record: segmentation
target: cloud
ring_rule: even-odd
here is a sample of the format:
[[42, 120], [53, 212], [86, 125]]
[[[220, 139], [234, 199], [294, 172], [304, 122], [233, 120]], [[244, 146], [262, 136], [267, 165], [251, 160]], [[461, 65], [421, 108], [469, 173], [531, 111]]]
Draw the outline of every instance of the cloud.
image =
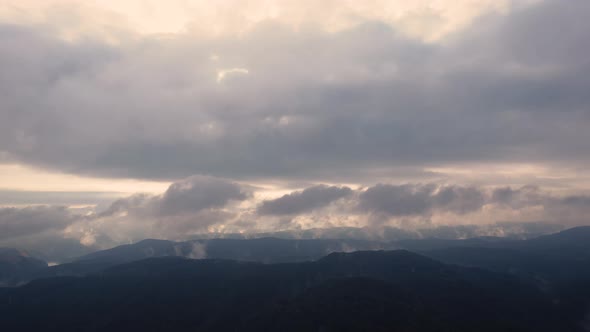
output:
[[98, 215], [101, 217], [106, 217], [119, 214], [128, 214], [130, 213], [142, 215], [150, 214], [154, 216], [164, 217], [191, 214], [207, 209], [222, 208], [233, 200], [237, 202], [246, 200], [250, 196], [250, 192], [246, 189], [238, 184], [227, 180], [203, 176], [193, 176], [182, 180], [172, 183], [164, 193], [160, 195], [143, 194], [139, 193], [128, 197], [116, 200], [105, 210]]
[[[520, 7], [504, 14], [489, 14], [450, 36], [430, 43], [414, 39], [377, 20], [363, 21], [349, 28], [331, 32], [311, 27], [299, 30], [276, 21], [259, 22], [239, 37], [223, 35], [215, 38], [201, 38], [188, 32], [163, 37], [122, 34], [116, 43], [92, 38], [65, 41], [45, 27], [8, 25], [0, 26], [0, 95], [1, 99], [0, 150], [11, 161], [72, 173], [112, 177], [174, 180], [197, 174], [245, 180], [278, 179], [341, 182], [352, 180], [374, 184], [401, 169], [416, 170], [451, 163], [515, 163], [554, 164], [570, 168], [587, 168], [590, 136], [587, 131], [590, 81], [584, 74], [589, 68], [583, 55], [589, 52], [589, 6], [581, 0], [568, 2], [548, 0]], [[219, 71], [247, 67], [248, 75], [230, 75], [218, 84]], [[560, 22], [564, 29], [556, 29], [545, 22]]]
[[348, 187], [344, 187], [321, 185], [317, 185], [300, 191], [294, 192], [273, 200], [269, 200], [263, 201], [261, 205], [257, 208], [257, 212], [262, 215], [292, 215], [304, 213], [313, 210], [321, 208], [326, 206], [334, 201], [352, 194], [352, 190]]
[[[252, 188], [224, 179], [195, 176], [174, 183], [161, 195], [139, 194], [116, 200], [105, 210], [77, 209], [54, 206], [43, 206], [0, 209], [0, 246], [16, 247], [40, 252], [51, 261], [60, 261], [94, 250], [138, 241], [147, 238], [178, 240], [192, 239], [204, 234], [223, 234], [238, 233], [246, 237], [261, 233], [285, 236], [340, 236], [385, 239], [432, 236], [450, 238], [461, 238], [486, 235], [540, 234], [563, 227], [588, 224], [590, 213], [590, 195], [583, 193], [559, 194], [537, 186], [507, 187], [485, 187], [430, 183], [422, 184], [380, 184], [354, 190], [345, 186], [316, 185], [272, 200], [259, 201]], [[202, 248], [196, 248], [195, 255], [199, 253]]]
[[77, 0], [45, 0], [41, 2], [32, 0], [7, 0], [4, 5], [0, 5], [0, 19], [36, 21], [43, 17], [57, 23], [67, 36], [89, 33], [109, 35], [107, 27], [127, 28], [144, 34], [162, 33], [169, 34], [189, 30], [200, 36], [209, 38], [224, 35], [237, 35], [245, 33], [261, 22], [274, 20], [293, 28], [312, 26], [328, 31], [338, 31], [348, 29], [365, 21], [379, 21], [402, 29], [405, 33], [422, 38], [429, 38], [443, 36], [462, 27], [483, 12], [505, 10], [511, 6], [511, 2], [507, 0], [458, 0], [452, 1], [418, 0], [410, 2], [402, 0], [378, 0], [368, 3], [360, 1], [328, 1], [320, 2], [309, 0], [282, 0], [278, 1], [252, 0], [245, 3], [239, 0], [228, 0], [221, 2], [211, 2], [199, 0], [170, 0], [165, 3], [150, 1], [124, 1], [107, 0], [91, 3], [81, 3]]
[[[570, 226], [577, 225], [587, 225], [590, 220], [590, 196], [586, 193], [559, 193], [532, 185], [527, 185], [520, 187], [485, 187], [431, 184], [406, 184], [402, 185], [378, 184], [359, 193], [356, 210], [374, 217], [368, 219], [370, 224], [380, 224], [398, 221], [405, 221], [402, 225], [406, 227], [415, 227], [420, 224], [427, 225], [431, 223], [435, 225], [486, 224], [508, 221], [513, 222], [540, 222]], [[418, 224], [408, 223], [406, 221], [413, 221]]]
[[42, 205], [66, 206], [69, 205], [94, 205], [98, 204], [102, 205], [112, 203], [114, 198], [121, 196], [121, 193], [115, 192], [99, 192], [63, 191], [54, 191], [10, 190], [4, 190], [0, 189], [0, 206]]
[[109, 247], [117, 244], [134, 242], [147, 238], [157, 238], [179, 240], [190, 238], [196, 234], [208, 232], [208, 227], [215, 225], [223, 225], [234, 220], [239, 210], [236, 205], [250, 198], [251, 194], [250, 189], [228, 180], [201, 176], [194, 176], [172, 183], [162, 195], [137, 194], [114, 201], [109, 207], [87, 218], [69, 226], [65, 231], [70, 237], [77, 238], [85, 245], [104, 247]]
[[[133, 242], [146, 238], [160, 238], [178, 240], [190, 239], [205, 233], [238, 233], [247, 234], [283, 231], [304, 231], [310, 229], [327, 229], [342, 227], [367, 227], [379, 229], [388, 226], [403, 228], [409, 231], [433, 229], [443, 232], [446, 225], [458, 237], [467, 237], [476, 234], [500, 235], [504, 231], [508, 233], [531, 232], [527, 223], [569, 226], [587, 224], [590, 211], [587, 204], [590, 196], [584, 193], [558, 193], [536, 186], [529, 185], [520, 187], [494, 187], [431, 183], [419, 184], [379, 184], [354, 190], [345, 186], [316, 185], [269, 200], [261, 200], [247, 188], [225, 179], [196, 176], [172, 184], [167, 191], [160, 195], [138, 194], [113, 202], [109, 208], [87, 219], [68, 226], [66, 233], [88, 245], [107, 247], [117, 244]], [[504, 225], [494, 228], [499, 222]]]
[[491, 198], [491, 202], [503, 206], [507, 206], [516, 209], [532, 205], [540, 205], [547, 199], [546, 194], [543, 193], [539, 187], [530, 185], [519, 188], [503, 187], [493, 190]]
[[14, 208], [4, 208], [0, 209], [0, 241], [25, 236], [29, 236], [53, 230], [60, 230], [64, 228], [75, 220], [75, 215], [65, 207], [43, 206], [36, 207]]
[[163, 195], [159, 199], [157, 206], [160, 215], [166, 216], [197, 212], [209, 208], [219, 208], [224, 206], [231, 201], [243, 201], [247, 199], [249, 195], [240, 185], [225, 180], [208, 177], [198, 176], [194, 176], [179, 182], [173, 183]]
[[459, 214], [463, 214], [476, 211], [482, 208], [485, 203], [484, 193], [480, 189], [473, 187], [447, 186], [438, 186], [433, 184], [421, 185], [411, 185], [413, 184], [399, 185], [379, 184], [362, 191], [359, 197], [359, 209], [372, 213], [382, 213], [393, 216], [429, 215], [436, 210], [440, 210]]
[[[169, 190], [161, 195], [136, 195], [114, 202], [109, 209], [83, 222], [76, 223], [68, 227], [67, 234], [85, 244], [106, 248], [117, 244], [133, 242], [146, 238], [158, 238], [184, 240], [199, 237], [203, 234], [238, 234], [248, 237], [261, 233], [271, 236], [297, 236], [304, 233], [313, 236], [336, 234], [344, 236], [378, 239], [425, 237], [463, 238], [477, 236], [511, 236], [541, 234], [549, 231], [588, 223], [590, 195], [584, 194], [561, 194], [536, 186], [508, 187], [486, 187], [430, 183], [422, 184], [380, 184], [354, 190], [344, 186], [317, 185], [270, 200], [258, 201], [258, 196], [228, 180], [194, 177], [169, 186]], [[215, 202], [204, 203], [194, 191], [206, 192], [217, 190], [224, 193], [225, 198]], [[164, 201], [172, 196], [180, 203], [174, 210], [160, 210]], [[182, 197], [168, 195], [172, 190]]]
[[92, 246], [83, 246], [78, 239], [72, 239], [67, 237], [64, 230], [71, 225], [84, 219], [84, 214], [80, 211], [60, 206], [32, 206], [19, 208], [14, 207], [8, 208], [0, 208], [0, 247], [7, 247], [27, 249], [35, 255], [48, 261], [64, 261], [70, 258], [85, 254], [94, 249]]
[[532, 206], [541, 207], [545, 216], [551, 220], [572, 224], [587, 224], [590, 220], [590, 196], [586, 194], [577, 194], [557, 195], [536, 186], [526, 186], [514, 189], [509, 187], [495, 189], [492, 193], [491, 200], [495, 204], [517, 210]]
[[230, 69], [223, 69], [218, 71], [217, 76], [217, 82], [220, 83], [225, 79], [230, 76], [238, 74], [245, 75], [249, 73], [248, 69], [244, 68], [232, 68]]

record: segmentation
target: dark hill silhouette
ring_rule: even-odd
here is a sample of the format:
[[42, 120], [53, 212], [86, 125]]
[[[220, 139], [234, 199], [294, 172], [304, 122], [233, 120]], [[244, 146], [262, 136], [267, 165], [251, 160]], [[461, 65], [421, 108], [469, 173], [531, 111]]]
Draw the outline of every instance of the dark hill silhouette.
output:
[[315, 262], [268, 264], [222, 260], [192, 260], [180, 257], [152, 258], [116, 266], [86, 277], [53, 278], [36, 280], [27, 285], [0, 292], [0, 310], [5, 318], [2, 323], [9, 331], [49, 330], [70, 331], [127, 331], [131, 330], [152, 331], [277, 331], [338, 331], [371, 330], [380, 331], [576, 331], [574, 319], [564, 319], [560, 308], [536, 288], [509, 276], [478, 269], [447, 265], [426, 257], [405, 251], [372, 251], [374, 252], [335, 253]]
[[15, 285], [23, 282], [27, 280], [29, 276], [47, 268], [47, 263], [41, 260], [32, 257], [26, 252], [11, 248], [0, 248], [0, 286]]
[[124, 245], [86, 255], [67, 263], [49, 267], [43, 261], [27, 256], [22, 258], [17, 249], [4, 249], [4, 252], [23, 260], [19, 264], [0, 262], [0, 282], [5, 286], [15, 286], [35, 279], [56, 276], [82, 276], [102, 271], [113, 266], [152, 257], [163, 257], [176, 256], [192, 258], [215, 258], [270, 263], [314, 261], [332, 252], [348, 252], [358, 250], [370, 250], [402, 248], [421, 253], [445, 262], [450, 263], [487, 268], [495, 271], [513, 273], [523, 275], [536, 275], [543, 271], [550, 272], [539, 274], [544, 278], [572, 278], [586, 268], [583, 263], [590, 259], [590, 227], [578, 227], [558, 233], [528, 240], [521, 240], [487, 237], [459, 240], [435, 239], [407, 240], [388, 243], [359, 240], [318, 239], [314, 240], [291, 240], [271, 238], [241, 239], [208, 239], [179, 242], [151, 239], [147, 239], [134, 244]]
[[259, 238], [255, 239], [219, 239], [197, 240], [178, 242], [163, 240], [147, 239], [134, 244], [123, 245], [85, 255], [69, 263], [53, 266], [38, 272], [30, 276], [29, 280], [57, 276], [82, 276], [97, 272], [116, 265], [154, 257], [174, 257], [228, 259], [244, 261], [268, 263], [299, 262], [316, 260], [332, 252], [388, 248], [392, 246], [384, 243], [361, 240], [290, 240], [271, 238]]
[[577, 227], [565, 230], [561, 232], [553, 234], [538, 237], [525, 242], [526, 244], [522, 248], [530, 250], [543, 250], [547, 251], [552, 250], [561, 250], [565, 249], [588, 255], [590, 254], [590, 226], [585, 226], [581, 227]]
[[590, 226], [583, 226], [568, 229], [554, 234], [540, 236], [535, 238], [524, 240], [519, 240], [496, 237], [483, 237], [453, 240], [432, 238], [424, 239], [420, 239], [402, 240], [394, 243], [398, 247], [414, 251], [423, 251], [447, 248], [465, 247], [474, 248], [492, 248], [515, 249], [523, 251], [540, 251], [565, 250], [590, 253]]
[[300, 262], [317, 260], [333, 252], [348, 252], [358, 250], [371, 250], [404, 248], [449, 263], [486, 268], [497, 272], [510, 273], [530, 277], [571, 279], [583, 272], [584, 278], [588, 267], [587, 260], [590, 259], [590, 227], [578, 227], [558, 233], [528, 240], [521, 240], [487, 237], [459, 240], [433, 239], [409, 240], [388, 243], [357, 240], [320, 239], [316, 240], [291, 240], [271, 238], [241, 239], [209, 239], [178, 242], [163, 240], [147, 239], [134, 244], [124, 245], [86, 255], [67, 263], [47, 268], [38, 264], [33, 264], [34, 268], [20, 269], [4, 267], [3, 285], [13, 286], [35, 279], [56, 276], [82, 276], [102, 271], [113, 266], [152, 257], [164, 257], [175, 256], [193, 258], [214, 258], [267, 263]]
[[318, 239], [314, 240], [290, 240], [274, 238], [257, 238], [253, 239], [216, 239], [196, 240], [181, 242], [149, 239], [133, 244], [119, 246], [111, 249], [100, 251], [83, 256], [74, 261], [82, 261], [127, 262], [151, 257], [174, 256], [182, 256], [192, 258], [216, 258], [269, 263], [292, 262], [314, 260], [333, 252], [374, 249], [384, 249], [384, 243], [361, 240]]
[[516, 274], [521, 276], [551, 281], [563, 281], [590, 278], [590, 227], [577, 227], [565, 231], [528, 240], [517, 241], [487, 240], [475, 239], [467, 240], [445, 241], [443, 247], [440, 240], [424, 240], [420, 243], [412, 241], [408, 247], [427, 256], [449, 263], [486, 268], [495, 271]]

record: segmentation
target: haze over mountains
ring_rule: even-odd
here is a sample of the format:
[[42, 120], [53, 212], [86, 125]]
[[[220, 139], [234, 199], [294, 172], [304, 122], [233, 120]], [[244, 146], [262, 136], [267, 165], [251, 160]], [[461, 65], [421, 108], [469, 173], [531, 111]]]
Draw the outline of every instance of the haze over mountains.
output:
[[0, 289], [0, 307], [7, 315], [3, 326], [23, 331], [49, 326], [60, 331], [92, 331], [104, 329], [120, 331], [136, 328], [149, 331], [194, 329], [201, 330], [271, 330], [279, 328], [296, 331], [320, 329], [334, 331], [363, 329], [417, 331], [584, 331], [590, 299], [590, 227], [582, 227], [526, 240], [488, 237], [459, 240], [428, 239], [381, 242], [358, 240], [217, 239], [182, 242], [147, 240], [85, 255], [69, 263], [50, 267], [17, 251], [2, 250], [2, 272], [4, 285], [22, 283], [21, 287]]
[[[453, 239], [435, 238], [388, 240], [348, 239], [284, 239], [268, 237], [262, 237], [250, 239], [208, 239], [179, 242], [151, 239], [147, 239], [134, 244], [120, 246], [84, 255], [66, 263], [48, 267], [46, 263], [39, 259], [31, 257], [29, 253], [15, 249], [2, 249], [2, 263], [6, 264], [5, 275], [10, 275], [8, 267], [14, 268], [14, 278], [4, 278], [13, 282], [4, 281], [5, 285], [16, 284], [42, 276], [83, 275], [117, 265], [147, 258], [176, 256], [197, 259], [224, 259], [265, 263], [275, 263], [298, 262], [316, 260], [333, 252], [349, 252], [363, 250], [383, 250], [406, 249], [418, 252], [444, 260], [452, 260], [450, 255], [454, 250], [459, 251], [458, 256], [470, 263], [465, 265], [484, 266], [487, 262], [477, 257], [477, 251], [484, 255], [487, 249], [490, 256], [501, 254], [514, 259], [521, 255], [539, 255], [543, 259], [552, 259], [572, 257], [584, 257], [590, 250], [585, 241], [590, 235], [587, 227], [579, 227], [551, 235], [536, 237], [529, 234], [532, 238], [527, 240], [507, 237], [480, 237], [464, 239]], [[463, 256], [463, 252], [470, 254]]]

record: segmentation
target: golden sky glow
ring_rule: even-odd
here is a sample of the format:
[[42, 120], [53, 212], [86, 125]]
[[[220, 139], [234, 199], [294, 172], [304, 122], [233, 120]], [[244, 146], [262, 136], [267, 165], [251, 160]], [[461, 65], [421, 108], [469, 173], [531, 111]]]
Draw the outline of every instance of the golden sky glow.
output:
[[94, 191], [117, 192], [124, 194], [129, 194], [138, 192], [155, 193], [161, 193], [168, 187], [169, 183], [163, 182], [142, 181], [122, 179], [106, 179], [85, 177], [54, 172], [36, 169], [21, 165], [15, 164], [0, 164], [0, 190], [48, 191]]
[[366, 0], [359, 1], [347, 0], [285, 0], [281, 1], [259, 0], [218, 0], [214, 1], [194, 0], [170, 0], [166, 1], [146, 0], [94, 0], [90, 1], [72, 0], [9, 0], [0, 5], [0, 18], [4, 20], [38, 22], [50, 21], [57, 22], [71, 33], [76, 30], [99, 34], [114, 26], [144, 34], [188, 32], [210, 37], [225, 34], [232, 34], [244, 32], [262, 21], [273, 20], [298, 28], [308, 25], [318, 26], [329, 31], [336, 31], [348, 28], [360, 22], [374, 20], [388, 23], [412, 36], [427, 39], [438, 38], [456, 30], [471, 22], [477, 16], [489, 11], [506, 12], [511, 4], [530, 2], [534, 0], [521, 0], [516, 2], [507, 0]]

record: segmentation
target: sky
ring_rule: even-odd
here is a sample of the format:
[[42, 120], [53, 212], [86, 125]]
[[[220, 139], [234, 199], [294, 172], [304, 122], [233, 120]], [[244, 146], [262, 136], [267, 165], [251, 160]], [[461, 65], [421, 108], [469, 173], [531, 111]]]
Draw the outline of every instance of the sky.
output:
[[[4, 0], [0, 5], [0, 246], [21, 246], [65, 251], [83, 248], [103, 248], [148, 238], [180, 240], [206, 233], [247, 233], [339, 227], [424, 229], [444, 226], [543, 223], [565, 226], [590, 225], [590, 77], [590, 2], [581, 0], [372, 0], [276, 1], [124, 0], [80, 1], [72, 0]], [[503, 235], [501, 228], [493, 228], [492, 235]]]

